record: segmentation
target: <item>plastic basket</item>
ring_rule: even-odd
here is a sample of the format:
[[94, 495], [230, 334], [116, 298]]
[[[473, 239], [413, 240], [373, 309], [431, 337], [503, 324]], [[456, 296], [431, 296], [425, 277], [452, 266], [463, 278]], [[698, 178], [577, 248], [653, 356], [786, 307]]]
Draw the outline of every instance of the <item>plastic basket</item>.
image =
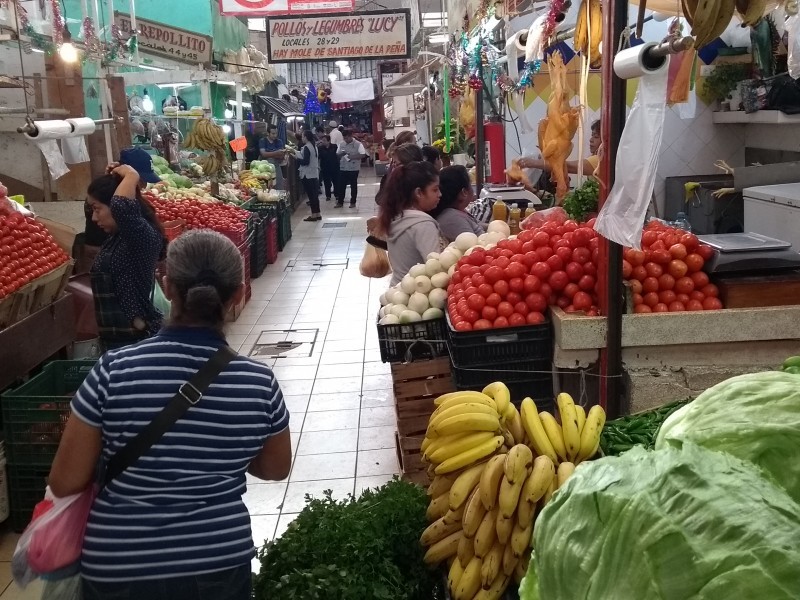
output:
[[50, 468], [41, 466], [36, 467], [15, 465], [12, 464], [8, 466], [11, 525], [15, 532], [22, 532], [30, 522], [34, 508], [44, 497]]
[[91, 360], [74, 361], [55, 361], [46, 365], [40, 373], [21, 386], [2, 395], [3, 428], [5, 435], [5, 449], [9, 462], [16, 465], [38, 465], [49, 467], [55, 455], [65, 426], [70, 414], [70, 400], [97, 361]]
[[433, 358], [447, 355], [447, 334], [445, 318], [440, 318], [407, 324], [377, 325], [381, 358], [383, 362], [405, 362], [412, 359]]
[[257, 278], [261, 276], [266, 268], [267, 262], [266, 235], [266, 222], [258, 218], [254, 224], [250, 249], [250, 270], [251, 278]]
[[168, 242], [174, 241], [178, 237], [184, 232], [186, 223], [182, 218], [177, 220], [169, 221], [162, 223], [164, 230], [165, 236]]
[[451, 363], [452, 374], [457, 390], [472, 390], [479, 391], [491, 383], [497, 381], [502, 381], [509, 389], [513, 403], [518, 406], [525, 397], [530, 397], [535, 400], [540, 410], [552, 410], [554, 403], [553, 380], [551, 372], [551, 360], [547, 359], [526, 361], [517, 361], [503, 369], [493, 365], [489, 368], [484, 368], [477, 366], [461, 367]]
[[448, 314], [446, 316], [449, 339], [450, 353], [454, 363], [460, 367], [494, 365], [506, 365], [513, 364], [521, 360], [551, 360], [553, 349], [552, 329], [549, 321], [542, 324], [500, 329], [460, 332], [454, 330]]
[[277, 217], [271, 217], [266, 222], [265, 233], [266, 255], [266, 260], [268, 264], [274, 264], [277, 260], [279, 252], [278, 235], [278, 222]]
[[233, 229], [215, 228], [214, 230], [228, 238], [238, 247], [245, 243], [248, 237], [248, 228], [246, 223], [242, 223], [240, 227]]

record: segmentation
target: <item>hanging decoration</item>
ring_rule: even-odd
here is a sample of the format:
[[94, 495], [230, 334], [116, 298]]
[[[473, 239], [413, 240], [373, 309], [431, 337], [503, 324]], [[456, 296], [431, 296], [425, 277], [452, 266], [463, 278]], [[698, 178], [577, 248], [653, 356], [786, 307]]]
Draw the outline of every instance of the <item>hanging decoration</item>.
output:
[[52, 15], [52, 20], [51, 24], [52, 28], [52, 38], [56, 48], [60, 48], [63, 42], [65, 23], [61, 10], [60, 0], [51, 0], [50, 4]]
[[548, 39], [554, 32], [557, 24], [564, 18], [565, 6], [565, 0], [551, 0], [545, 22], [543, 38]]
[[103, 59], [105, 52], [104, 45], [97, 35], [93, 20], [88, 16], [83, 20], [82, 29], [82, 34], [85, 50], [86, 57], [95, 60]]
[[132, 31], [128, 39], [126, 40], [116, 24], [111, 24], [111, 39], [106, 48], [104, 60], [106, 64], [114, 61], [118, 59], [123, 59], [135, 54], [138, 43], [138, 31]]
[[54, 54], [56, 50], [55, 46], [43, 35], [35, 30], [31, 24], [28, 17], [27, 11], [22, 5], [20, 0], [16, 0], [15, 4], [19, 22], [21, 33], [31, 39], [31, 46], [43, 51], [48, 55]]
[[308, 87], [308, 91], [306, 95], [304, 107], [304, 114], [319, 114], [323, 112], [318, 97], [316, 88], [313, 81], [310, 81]]

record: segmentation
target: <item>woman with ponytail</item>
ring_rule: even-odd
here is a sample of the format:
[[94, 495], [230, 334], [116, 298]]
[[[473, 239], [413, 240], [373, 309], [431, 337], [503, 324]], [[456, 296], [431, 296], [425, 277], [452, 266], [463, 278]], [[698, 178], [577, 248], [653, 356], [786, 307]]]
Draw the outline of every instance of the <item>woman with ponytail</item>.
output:
[[432, 164], [425, 162], [412, 162], [394, 168], [388, 178], [380, 206], [379, 221], [381, 230], [389, 233], [387, 239], [389, 259], [393, 272], [392, 285], [396, 285], [414, 265], [425, 262], [427, 255], [433, 252], [440, 252], [448, 242], [442, 237], [437, 221], [427, 213], [436, 207], [441, 197], [438, 176]]

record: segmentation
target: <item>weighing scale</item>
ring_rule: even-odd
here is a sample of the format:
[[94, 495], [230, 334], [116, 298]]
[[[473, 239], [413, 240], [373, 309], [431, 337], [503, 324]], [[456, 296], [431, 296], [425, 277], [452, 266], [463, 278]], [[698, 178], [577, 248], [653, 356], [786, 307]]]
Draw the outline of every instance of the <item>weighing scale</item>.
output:
[[541, 199], [536, 195], [520, 186], [499, 185], [485, 184], [479, 196], [482, 199], [496, 199], [500, 196], [507, 205], [516, 204], [523, 210], [532, 203], [534, 207], [542, 205]]
[[749, 272], [773, 272], [800, 269], [800, 253], [792, 249], [792, 245], [788, 242], [750, 232], [743, 233], [715, 234], [699, 236], [699, 240], [715, 249], [715, 254], [706, 264], [704, 270], [710, 274], [743, 274]]

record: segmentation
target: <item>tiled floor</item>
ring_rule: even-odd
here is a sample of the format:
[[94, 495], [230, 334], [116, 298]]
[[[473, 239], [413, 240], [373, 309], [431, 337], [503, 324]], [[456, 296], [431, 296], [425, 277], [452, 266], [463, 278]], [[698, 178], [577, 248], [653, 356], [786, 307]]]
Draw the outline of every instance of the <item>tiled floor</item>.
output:
[[[309, 213], [305, 207], [298, 208], [293, 225], [293, 238], [279, 256], [278, 263], [269, 266], [262, 276], [252, 282], [252, 298], [237, 321], [228, 327], [228, 343], [247, 355], [264, 331], [280, 332], [261, 341], [315, 341], [313, 347], [302, 346], [291, 352], [305, 350], [304, 355], [289, 358], [258, 358], [274, 367], [291, 414], [290, 424], [294, 459], [287, 482], [263, 482], [249, 477], [248, 490], [244, 498], [252, 516], [253, 537], [257, 546], [282, 534], [303, 507], [305, 495], [320, 496], [327, 488], [340, 498], [387, 482], [399, 470], [394, 445], [395, 418], [388, 365], [381, 363], [374, 317], [379, 297], [388, 281], [370, 280], [361, 276], [358, 267], [364, 248], [365, 220], [374, 214], [377, 179], [363, 177], [359, 187], [359, 209], [333, 209], [333, 203], [323, 201], [323, 222], [307, 223], [301, 220]], [[34, 584], [22, 592], [11, 581], [10, 562], [17, 536], [11, 533], [0, 534], [0, 600], [38, 600], [41, 590]], [[308, 271], [310, 263], [340, 263]], [[291, 261], [298, 261], [295, 269], [288, 268]], [[326, 224], [340, 224], [345, 226], [325, 227]]]

